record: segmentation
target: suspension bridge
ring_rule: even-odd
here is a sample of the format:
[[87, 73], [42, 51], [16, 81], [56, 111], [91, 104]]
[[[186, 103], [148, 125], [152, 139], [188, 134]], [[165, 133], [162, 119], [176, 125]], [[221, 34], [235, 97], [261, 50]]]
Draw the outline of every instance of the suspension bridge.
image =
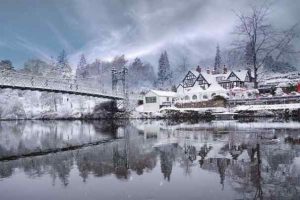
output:
[[97, 88], [92, 86], [82, 79], [50, 77], [27, 74], [9, 70], [2, 70], [0, 73], [0, 88], [6, 89], [5, 88], [21, 90], [28, 90], [35, 91], [48, 92], [86, 96], [100, 98], [114, 100], [124, 100], [124, 95], [118, 94], [113, 90], [109, 90], [100, 85]]

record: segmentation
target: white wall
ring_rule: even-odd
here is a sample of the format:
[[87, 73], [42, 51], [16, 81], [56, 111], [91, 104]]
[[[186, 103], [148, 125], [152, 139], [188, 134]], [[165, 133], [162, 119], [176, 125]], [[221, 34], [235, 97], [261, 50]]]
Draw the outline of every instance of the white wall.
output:
[[[169, 101], [168, 99], [167, 101], [168, 97], [160, 96], [157, 95], [153, 92], [151, 91], [147, 93], [144, 97], [144, 112], [155, 112], [159, 110], [160, 108], [160, 104], [161, 106], [164, 102], [168, 102], [172, 103], [172, 98], [174, 97], [169, 97]], [[146, 97], [156, 97], [156, 103], [146, 103]]]
[[[159, 98], [156, 94], [151, 91], [147, 93], [144, 97], [144, 112], [155, 112], [159, 110]], [[146, 103], [146, 97], [156, 97], [156, 103]]]

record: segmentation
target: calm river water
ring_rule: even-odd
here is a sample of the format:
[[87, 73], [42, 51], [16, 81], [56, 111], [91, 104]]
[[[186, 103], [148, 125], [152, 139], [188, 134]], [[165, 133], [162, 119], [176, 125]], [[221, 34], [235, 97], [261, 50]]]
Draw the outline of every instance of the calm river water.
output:
[[117, 200], [122, 199], [146, 200], [167, 199], [178, 200], [201, 199], [205, 200], [214, 199], [300, 199], [300, 123], [291, 121], [279, 122], [274, 120], [253, 122], [221, 121], [176, 124], [164, 121], [135, 121], [8, 121], [0, 122], [0, 200], [15, 200], [20, 199], [37, 200], [70, 199], [74, 200], [91, 199]]

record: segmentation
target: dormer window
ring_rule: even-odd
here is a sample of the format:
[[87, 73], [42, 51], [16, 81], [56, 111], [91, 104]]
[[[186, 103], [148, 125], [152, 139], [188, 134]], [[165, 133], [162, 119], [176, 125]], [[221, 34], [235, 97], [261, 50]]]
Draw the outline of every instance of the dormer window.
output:
[[238, 81], [239, 80], [237, 76], [233, 73], [232, 72], [228, 78], [230, 81]]
[[206, 85], [204, 84], [209, 84], [207, 82], [201, 74], [200, 74], [197, 80], [199, 85], [202, 86]]

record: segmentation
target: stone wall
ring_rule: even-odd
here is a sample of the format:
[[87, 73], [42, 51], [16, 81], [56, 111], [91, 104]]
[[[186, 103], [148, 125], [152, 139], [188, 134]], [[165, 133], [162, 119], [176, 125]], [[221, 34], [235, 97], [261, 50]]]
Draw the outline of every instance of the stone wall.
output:
[[226, 103], [227, 102], [223, 99], [213, 99], [211, 100], [195, 102], [178, 103], [175, 104], [175, 107], [180, 108], [199, 108], [216, 107], [225, 107]]

